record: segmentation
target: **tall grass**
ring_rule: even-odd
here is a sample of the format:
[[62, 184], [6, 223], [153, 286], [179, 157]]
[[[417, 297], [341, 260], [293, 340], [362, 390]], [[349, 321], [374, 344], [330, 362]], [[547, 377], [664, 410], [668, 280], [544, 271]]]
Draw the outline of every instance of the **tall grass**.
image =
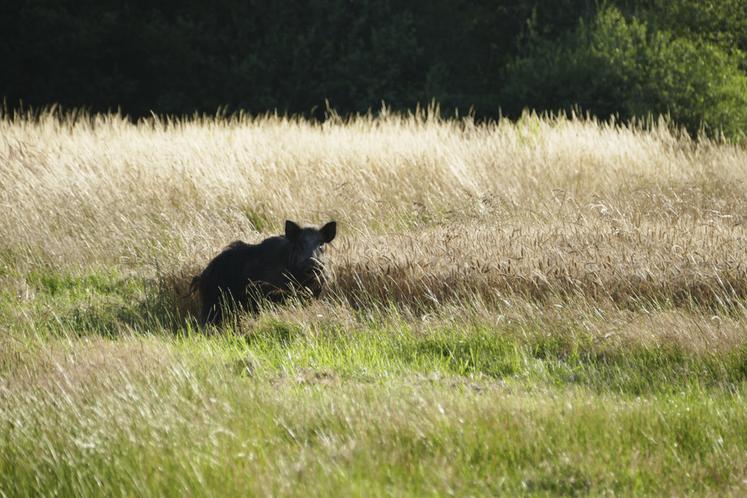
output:
[[[0, 117], [0, 464], [0, 496], [214, 495], [633, 494], [744, 494], [747, 481], [744, 396], [747, 378], [747, 228], [747, 152], [738, 146], [689, 138], [661, 122], [644, 129], [574, 118], [525, 116], [517, 122], [474, 123], [471, 119], [441, 119], [432, 108], [412, 115], [362, 116], [319, 123], [277, 116], [128, 121], [116, 115], [29, 115]], [[257, 316], [241, 315], [221, 329], [196, 329], [190, 317], [195, 298], [187, 295], [188, 280], [221, 248], [236, 238], [252, 242], [281, 231], [285, 218], [316, 224], [336, 218], [340, 232], [328, 254], [333, 281], [320, 301], [268, 308]]]
[[693, 142], [662, 125], [649, 131], [563, 118], [539, 118], [528, 115], [515, 124], [503, 121], [479, 126], [468, 120], [446, 120], [424, 113], [411, 116], [360, 117], [318, 124], [284, 117], [147, 121], [135, 125], [113, 115], [59, 119], [51, 115], [0, 121], [0, 201], [6, 212], [0, 220], [1, 250], [21, 268], [29, 262], [73, 269], [101, 263], [138, 271], [167, 273], [201, 265], [222, 246], [237, 238], [254, 241], [279, 230], [285, 217], [314, 223], [335, 217], [343, 232], [333, 254], [339, 293], [351, 297], [361, 292], [404, 300], [440, 300], [473, 291], [480, 294], [579, 295], [620, 300], [641, 296], [684, 301], [745, 296], [744, 182], [747, 154], [740, 148], [706, 141]]

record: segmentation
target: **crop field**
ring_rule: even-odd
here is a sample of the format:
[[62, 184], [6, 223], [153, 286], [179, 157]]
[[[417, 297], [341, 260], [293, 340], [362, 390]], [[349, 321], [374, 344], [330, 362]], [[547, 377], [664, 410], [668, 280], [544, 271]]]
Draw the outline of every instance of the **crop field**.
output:
[[[517, 122], [474, 123], [471, 119], [441, 119], [433, 109], [406, 115], [386, 113], [318, 123], [278, 116], [129, 121], [115, 115], [57, 114], [0, 117], [0, 496], [405, 496], [556, 495], [747, 496], [747, 151], [743, 146], [680, 135], [663, 122], [637, 128], [577, 118], [525, 116]], [[196, 326], [197, 297], [188, 293], [189, 281], [231, 240], [256, 242], [282, 231], [285, 218], [316, 225], [336, 219], [339, 234], [327, 252], [332, 281], [319, 300], [264, 306], [260, 314], [240, 314], [220, 328]]]

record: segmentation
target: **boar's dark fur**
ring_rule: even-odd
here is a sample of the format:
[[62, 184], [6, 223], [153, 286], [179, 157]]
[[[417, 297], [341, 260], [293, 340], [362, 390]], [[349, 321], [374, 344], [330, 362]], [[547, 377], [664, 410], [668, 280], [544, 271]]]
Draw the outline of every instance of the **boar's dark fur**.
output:
[[321, 260], [325, 245], [333, 240], [336, 234], [336, 223], [332, 221], [319, 228], [303, 228], [291, 221], [285, 221], [285, 235], [271, 237], [255, 245], [237, 241], [233, 242], [212, 260], [201, 274], [192, 279], [191, 291], [199, 291], [201, 304], [200, 319], [201, 324], [218, 324], [223, 320], [225, 311], [238, 308], [256, 311], [261, 300], [265, 299], [274, 302], [282, 302], [287, 296], [295, 293], [319, 295], [326, 280], [326, 273]]

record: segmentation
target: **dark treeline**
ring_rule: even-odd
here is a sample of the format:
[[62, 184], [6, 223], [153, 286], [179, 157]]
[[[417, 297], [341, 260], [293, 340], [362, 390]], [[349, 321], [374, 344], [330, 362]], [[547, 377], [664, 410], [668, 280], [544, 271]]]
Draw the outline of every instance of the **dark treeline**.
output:
[[394, 109], [407, 109], [435, 99], [446, 112], [471, 110], [480, 117], [516, 116], [526, 107], [540, 111], [579, 108], [603, 118], [616, 115], [621, 119], [664, 113], [691, 130], [724, 130], [728, 136], [739, 136], [747, 127], [747, 0], [416, 0], [404, 3], [387, 0], [320, 0], [279, 2], [270, 0], [170, 0], [154, 3], [144, 0], [21, 0], [0, 5], [0, 92], [8, 107], [29, 106], [37, 108], [52, 104], [101, 111], [120, 109], [128, 115], [213, 113], [219, 108], [257, 113], [269, 111], [322, 116], [326, 99], [341, 114], [379, 109], [382, 101]]

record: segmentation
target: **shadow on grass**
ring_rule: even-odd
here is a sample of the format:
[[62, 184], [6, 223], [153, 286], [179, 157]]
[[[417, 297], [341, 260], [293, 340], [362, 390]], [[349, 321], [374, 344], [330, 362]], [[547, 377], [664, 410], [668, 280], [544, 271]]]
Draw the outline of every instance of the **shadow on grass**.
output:
[[27, 285], [33, 290], [33, 299], [19, 301], [18, 306], [26, 309], [35, 327], [75, 335], [97, 335], [105, 337], [115, 337], [132, 331], [146, 333], [158, 330], [179, 334], [196, 325], [197, 298], [189, 293], [189, 281], [191, 277], [187, 272], [148, 279], [125, 276], [113, 270], [106, 270], [79, 275], [38, 270], [29, 273], [26, 278]]
[[281, 306], [270, 302], [260, 303], [260, 310], [271, 311], [266, 316], [263, 312], [253, 315], [231, 309], [225, 312], [226, 319], [222, 325], [199, 327], [198, 320], [200, 306], [198, 293], [190, 292], [190, 284], [195, 272], [187, 269], [149, 279], [120, 276], [114, 272], [78, 276], [45, 274], [30, 276], [29, 281], [37, 290], [42, 312], [37, 313], [38, 323], [46, 323], [57, 329], [78, 335], [94, 334], [105, 337], [114, 337], [131, 332], [149, 333], [156, 331], [182, 335], [198, 330], [205, 335], [240, 332], [248, 342], [275, 342], [288, 345], [298, 333], [297, 327], [272, 317], [272, 311]]
[[414, 271], [412, 265], [391, 263], [384, 267], [365, 264], [340, 264], [335, 269], [335, 279], [331, 286], [331, 292], [343, 299], [354, 309], [364, 309], [382, 303], [391, 303], [419, 314], [430, 313], [445, 304], [478, 298], [487, 305], [499, 304], [506, 296], [541, 305], [562, 301], [584, 300], [601, 303], [609, 303], [622, 309], [637, 311], [644, 307], [665, 307], [697, 310], [728, 315], [743, 312], [747, 294], [747, 279], [744, 271], [725, 271], [720, 274], [691, 276], [683, 275], [660, 281], [652, 281], [635, 274], [627, 274], [619, 278], [599, 279], [592, 274], [582, 278], [572, 278], [560, 272], [543, 277], [518, 273], [509, 269], [463, 274], [456, 270], [442, 274]]
[[480, 333], [465, 334], [459, 330], [450, 331], [446, 330], [438, 334], [409, 343], [400, 344], [393, 353], [401, 356], [409, 363], [417, 363], [423, 360], [427, 361], [432, 359], [445, 364], [449, 371], [459, 375], [466, 376], [478, 374], [494, 378], [501, 378], [513, 376], [520, 372], [522, 368], [519, 344], [516, 340], [503, 335]]
[[127, 307], [120, 309], [117, 317], [119, 321], [136, 330], [160, 329], [176, 334], [183, 334], [188, 329], [194, 329], [197, 325], [199, 306], [198, 295], [190, 293], [189, 284], [193, 275], [184, 272], [182, 273], [162, 276], [144, 283], [144, 296], [131, 308]]

